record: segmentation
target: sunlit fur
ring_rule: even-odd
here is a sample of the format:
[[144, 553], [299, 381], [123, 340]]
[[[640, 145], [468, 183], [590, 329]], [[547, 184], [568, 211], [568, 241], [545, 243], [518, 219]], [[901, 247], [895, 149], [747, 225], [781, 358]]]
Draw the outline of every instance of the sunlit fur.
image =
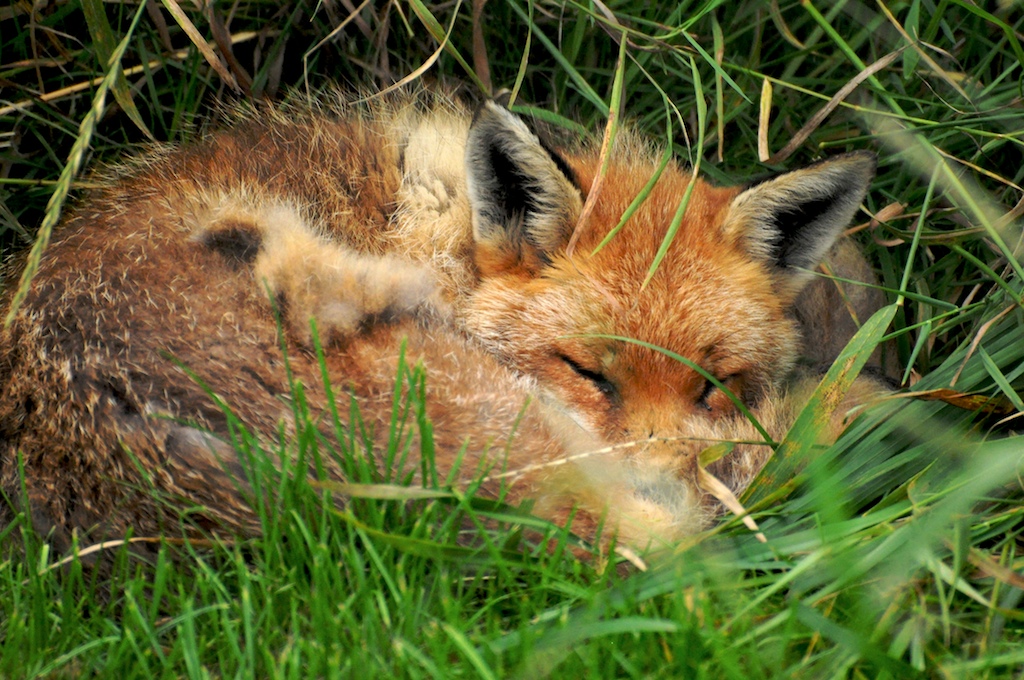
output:
[[[476, 114], [438, 93], [359, 106], [318, 102], [241, 114], [232, 126], [190, 146], [153, 152], [127, 164], [74, 210], [54, 238], [26, 303], [0, 339], [0, 481], [8, 498], [21, 507], [20, 455], [32, 523], [65, 547], [76, 530], [92, 537], [177, 530], [176, 510], [198, 502], [192, 521], [211, 529], [252, 532], [256, 524], [231, 446], [228, 421], [207, 389], [268, 440], [294, 427], [290, 391], [278, 335], [277, 314], [283, 322], [291, 375], [306, 385], [305, 402], [326, 432], [334, 432], [308, 322], [315, 317], [326, 346], [326, 366], [336, 394], [354, 394], [378, 445], [386, 445], [398, 356], [407, 337], [409, 356], [428, 367], [428, 410], [437, 440], [437, 466], [446, 475], [469, 440], [459, 479], [473, 479], [481, 468], [530, 469], [514, 478], [510, 500], [534, 499], [536, 512], [560, 522], [576, 512], [574, 530], [592, 538], [600, 525], [640, 549], [700, 529], [716, 507], [695, 483], [696, 454], [717, 438], [757, 440], [756, 430], [736, 413], [732, 401], [686, 364], [617, 335], [665, 349], [702, 367], [748, 404], [775, 437], [783, 433], [807, 388], [788, 384], [801, 342], [791, 306], [807, 275], [771, 262], [771, 217], [793, 194], [844, 179], [852, 186], [800, 251], [809, 265], [829, 248], [862, 197], [874, 164], [862, 154], [849, 156], [749, 188], [716, 188], [698, 180], [672, 247], [646, 287], [641, 286], [691, 179], [690, 172], [671, 163], [631, 220], [599, 254], [591, 253], [652, 175], [656, 156], [635, 136], [625, 133], [572, 258], [564, 251], [600, 161], [590, 147], [562, 150], [559, 165], [516, 118], [489, 105]], [[499, 145], [535, 192], [522, 213], [488, 204], [487, 169], [468, 147], [509, 131], [515, 143]], [[711, 469], [734, 490], [741, 490], [769, 455], [766, 446], [742, 445]], [[642, 442], [561, 465], [544, 465], [615, 443]], [[512, 444], [505, 443], [529, 395], [533, 400]], [[501, 483], [493, 479], [483, 492], [497, 494]], [[505, 214], [507, 223], [481, 217]]]

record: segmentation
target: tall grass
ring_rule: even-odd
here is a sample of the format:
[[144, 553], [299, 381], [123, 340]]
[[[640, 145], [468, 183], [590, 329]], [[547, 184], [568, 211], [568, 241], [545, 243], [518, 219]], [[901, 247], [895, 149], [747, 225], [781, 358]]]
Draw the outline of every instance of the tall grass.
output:
[[[985, 9], [966, 1], [879, 3], [534, 3], [518, 0], [464, 3], [366, 3], [353, 15], [347, 2], [240, 2], [207, 6], [86, 1], [14, 4], [0, 10], [0, 237], [5, 254], [28, 248], [71, 196], [91, 183], [83, 168], [114, 161], [152, 139], [181, 143], [214, 118], [222, 100], [281, 97], [289, 87], [316, 89], [333, 80], [354, 88], [385, 87], [411, 74], [467, 82], [470, 89], [515, 89], [515, 106], [567, 131], [601, 130], [621, 97], [624, 117], [716, 180], [733, 182], [851, 148], [871, 148], [879, 154], [879, 172], [857, 231], [890, 297], [890, 327], [866, 324], [861, 346], [893, 340], [909, 393], [868, 408], [828, 450], [813, 445], [811, 424], [830, 387], [844, 381], [841, 363], [745, 500], [769, 540], [764, 545], [736, 520], [634, 572], [573, 557], [572, 537], [517, 510], [444, 491], [401, 502], [366, 492], [338, 513], [324, 488], [266, 464], [283, 452], [263, 452], [239, 424], [238, 440], [265, 483], [264, 539], [208, 546], [154, 545], [147, 562], [129, 558], [129, 546], [107, 549], [109, 576], [51, 553], [23, 516], [3, 532], [23, 549], [0, 562], [0, 675], [130, 676], [698, 677], [1018, 677], [1024, 668], [1024, 642], [1020, 419], [1024, 378], [1019, 219], [1024, 210], [1023, 16], [1014, 4]], [[279, 443], [303, 456], [348, 455], [355, 481], [392, 482], [360, 476], [360, 441], [349, 432], [324, 442], [300, 412], [296, 440]], [[420, 375], [406, 374], [413, 413]]]

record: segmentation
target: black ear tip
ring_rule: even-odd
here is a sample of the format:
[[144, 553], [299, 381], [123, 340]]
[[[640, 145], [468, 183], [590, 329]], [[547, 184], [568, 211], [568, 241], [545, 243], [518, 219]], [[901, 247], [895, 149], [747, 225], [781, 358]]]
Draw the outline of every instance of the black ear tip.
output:
[[491, 101], [498, 106], [504, 108], [508, 108], [512, 93], [508, 88], [503, 88], [496, 93], [495, 93]]
[[878, 161], [877, 156], [874, 152], [866, 150], [859, 150], [850, 153], [850, 155], [869, 166], [873, 174], [877, 168]]
[[840, 155], [827, 160], [845, 163], [856, 169], [864, 175], [869, 180], [875, 176], [877, 168], [877, 157], [875, 153], [867, 150], [858, 150]]
[[471, 125], [474, 128], [482, 124], [493, 123], [498, 124], [508, 115], [507, 110], [501, 105], [493, 100], [488, 100], [478, 107], [474, 114]]

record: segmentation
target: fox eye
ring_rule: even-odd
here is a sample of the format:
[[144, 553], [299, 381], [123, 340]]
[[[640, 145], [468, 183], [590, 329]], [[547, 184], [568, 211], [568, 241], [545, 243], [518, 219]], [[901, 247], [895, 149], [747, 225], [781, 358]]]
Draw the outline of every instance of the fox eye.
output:
[[589, 381], [605, 396], [610, 399], [616, 398], [618, 393], [614, 383], [601, 373], [587, 369], [567, 356], [561, 354], [560, 359], [578, 375], [583, 378]]
[[[705, 380], [702, 391], [697, 400], [697, 405], [710, 412], [730, 410], [734, 405], [732, 399], [723, 391], [718, 388], [711, 380]], [[739, 374], [734, 374], [721, 378], [716, 378], [718, 382], [737, 397], [741, 396], [738, 390], [741, 384]]]
[[711, 381], [706, 379], [704, 383], [702, 391], [697, 401], [697, 405], [698, 405], [708, 411], [714, 410], [709, 402], [709, 400], [717, 388]]

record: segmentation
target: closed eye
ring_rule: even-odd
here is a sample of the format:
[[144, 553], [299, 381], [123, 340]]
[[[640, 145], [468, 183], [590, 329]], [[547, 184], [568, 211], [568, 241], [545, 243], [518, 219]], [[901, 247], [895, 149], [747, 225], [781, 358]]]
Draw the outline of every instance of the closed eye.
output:
[[[697, 405], [710, 412], [724, 409], [731, 410], [734, 404], [730, 397], [710, 380], [705, 380], [702, 391], [697, 400]], [[741, 374], [732, 374], [725, 377], [715, 379], [722, 385], [736, 396], [742, 398], [742, 394], [738, 391], [741, 387]]]
[[604, 395], [610, 399], [615, 399], [618, 395], [618, 391], [613, 382], [600, 372], [592, 371], [585, 368], [577, 362], [564, 355], [560, 355], [560, 359], [574, 371], [579, 376], [589, 381]]
[[708, 411], [712, 411], [712, 407], [709, 402], [709, 399], [717, 388], [711, 380], [705, 380], [702, 391], [697, 400], [697, 404]]

